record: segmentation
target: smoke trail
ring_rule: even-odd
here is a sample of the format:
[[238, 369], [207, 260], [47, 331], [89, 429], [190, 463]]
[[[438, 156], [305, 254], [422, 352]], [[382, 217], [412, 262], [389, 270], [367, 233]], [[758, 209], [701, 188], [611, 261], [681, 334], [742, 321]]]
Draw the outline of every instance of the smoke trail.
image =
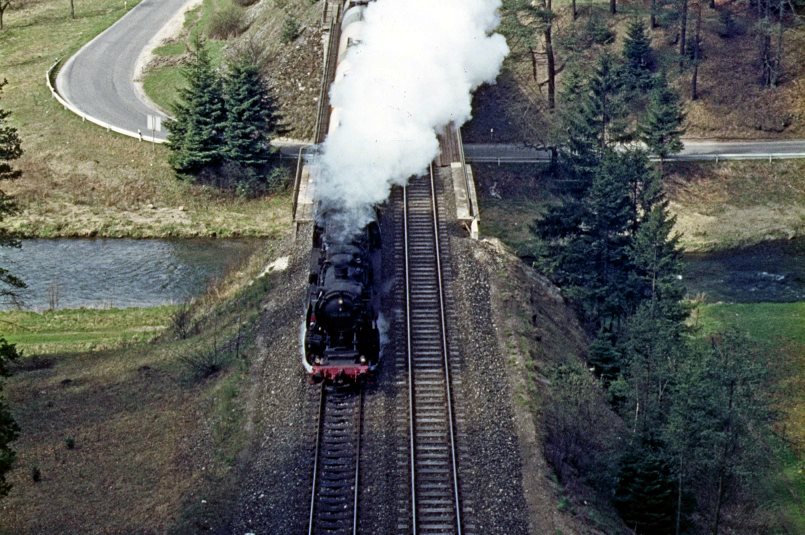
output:
[[491, 34], [499, 22], [497, 12], [501, 0], [379, 0], [370, 4], [365, 13], [365, 23], [359, 45], [351, 47], [345, 59], [349, 64], [348, 73], [333, 84], [330, 91], [332, 107], [338, 108], [338, 125], [323, 144], [323, 151], [314, 163], [317, 197], [327, 207], [338, 207], [352, 214], [352, 224], [361, 226], [373, 206], [386, 200], [393, 184], [403, 184], [410, 176], [421, 174], [438, 153], [436, 133], [452, 122], [460, 125], [471, 118], [471, 93], [484, 82], [493, 82], [508, 51], [505, 40], [500, 34]]

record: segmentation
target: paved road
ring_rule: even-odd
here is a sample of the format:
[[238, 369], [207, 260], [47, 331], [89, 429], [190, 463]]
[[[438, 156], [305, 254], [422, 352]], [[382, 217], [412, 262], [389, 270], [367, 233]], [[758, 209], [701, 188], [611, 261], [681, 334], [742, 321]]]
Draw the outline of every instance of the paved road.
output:
[[[116, 23], [84, 47], [64, 65], [57, 77], [57, 88], [62, 97], [83, 113], [135, 136], [140, 129], [149, 141], [152, 134], [145, 128], [148, 113], [165, 117], [140, 95], [134, 83], [135, 67], [139, 56], [162, 27], [187, 4], [189, 0], [143, 0]], [[689, 140], [685, 142], [685, 150], [669, 159], [680, 160], [708, 160], [805, 158], [805, 140], [785, 141], [730, 141], [726, 142]], [[550, 158], [546, 150], [514, 144], [465, 144], [465, 152], [468, 162], [515, 163], [545, 162]], [[282, 146], [283, 155], [295, 157], [302, 145], [290, 144]], [[155, 135], [157, 143], [164, 141], [166, 135], [164, 131]]]
[[[139, 128], [150, 139], [151, 133], [146, 131], [147, 114], [164, 115], [144, 102], [134, 85], [135, 67], [138, 57], [149, 42], [166, 23], [186, 4], [188, 0], [143, 0], [116, 23], [85, 46], [64, 65], [57, 76], [56, 87], [61, 96], [83, 113], [136, 135]], [[158, 140], [164, 139], [165, 131], [155, 134]]]
[[[805, 158], [805, 140], [779, 141], [707, 141], [687, 140], [683, 151], [667, 160], [686, 160], [690, 161], [725, 160], [769, 159]], [[549, 151], [520, 144], [475, 144], [469, 143], [464, 145], [465, 157], [469, 163], [498, 163], [502, 164], [547, 162], [551, 159]], [[280, 147], [283, 156], [296, 158], [300, 148], [308, 146], [297, 144], [287, 144]]]
[[[685, 140], [682, 152], [667, 159], [671, 160], [705, 161], [710, 160], [780, 159], [793, 158], [805, 158], [805, 140], [781, 141], [711, 141]], [[546, 150], [514, 144], [465, 144], [465, 155], [468, 162], [484, 163], [532, 163], [549, 161], [550, 153]]]

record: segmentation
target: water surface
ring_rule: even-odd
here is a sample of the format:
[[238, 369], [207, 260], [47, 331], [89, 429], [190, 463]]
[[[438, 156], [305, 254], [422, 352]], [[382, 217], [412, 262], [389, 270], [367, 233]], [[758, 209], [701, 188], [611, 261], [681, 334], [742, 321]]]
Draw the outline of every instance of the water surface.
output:
[[752, 247], [709, 253], [685, 254], [684, 281], [690, 296], [703, 294], [707, 302], [724, 302], [741, 303], [764, 302], [792, 302], [805, 300], [805, 237], [792, 240], [778, 240], [765, 242]]
[[202, 292], [213, 278], [218, 278], [250, 255], [261, 242], [254, 240], [212, 240], [208, 239], [174, 240], [94, 239], [37, 239], [24, 241], [20, 249], [0, 248], [0, 266], [23, 278], [29, 287], [21, 292], [25, 309], [38, 310], [53, 308], [102, 307], [144, 307], [184, 301]]

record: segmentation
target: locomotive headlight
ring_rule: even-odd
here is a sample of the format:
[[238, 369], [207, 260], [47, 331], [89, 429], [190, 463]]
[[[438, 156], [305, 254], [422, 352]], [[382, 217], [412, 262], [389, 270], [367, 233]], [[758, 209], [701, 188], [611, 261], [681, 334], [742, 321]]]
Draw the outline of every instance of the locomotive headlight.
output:
[[361, 355], [359, 359], [360, 363], [362, 364], [366, 364], [367, 360], [365, 356], [363, 355]]
[[318, 365], [320, 365], [322, 362], [322, 360], [320, 356], [316, 356], [314, 359], [314, 363]]

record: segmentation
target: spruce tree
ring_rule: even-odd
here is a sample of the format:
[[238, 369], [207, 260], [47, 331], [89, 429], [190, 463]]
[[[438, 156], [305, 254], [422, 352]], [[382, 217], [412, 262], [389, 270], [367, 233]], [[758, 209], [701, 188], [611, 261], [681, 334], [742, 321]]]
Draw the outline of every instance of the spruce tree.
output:
[[[21, 175], [21, 171], [13, 168], [10, 162], [19, 158], [23, 153], [19, 136], [16, 129], [8, 124], [8, 119], [11, 113], [0, 108], [0, 180], [18, 179]], [[2, 92], [3, 87], [7, 84], [7, 80], [3, 79], [0, 83], [0, 95]]]
[[659, 157], [662, 165], [662, 160], [673, 154], [680, 152], [684, 148], [681, 137], [684, 132], [682, 125], [684, 117], [678, 95], [669, 87], [664, 73], [658, 77], [654, 87], [651, 92], [645, 119], [639, 129], [641, 139], [652, 153]]
[[684, 287], [681, 282], [682, 262], [682, 254], [678, 244], [680, 236], [673, 231], [676, 218], [668, 213], [668, 202], [663, 200], [653, 206], [641, 223], [637, 231], [632, 238], [629, 250], [629, 255], [632, 267], [630, 274], [630, 293], [634, 294], [637, 301], [649, 301], [654, 303], [661, 309], [663, 316], [682, 323], [688, 313], [681, 303], [684, 293]]
[[589, 81], [585, 79], [577, 69], [570, 67], [565, 75], [560, 96], [560, 109], [559, 113], [562, 130], [560, 154], [560, 163], [566, 183], [565, 190], [576, 197], [583, 195], [590, 184], [595, 170], [600, 162], [602, 154], [598, 138], [598, 132], [595, 124], [585, 112], [589, 98]]
[[276, 128], [277, 116], [275, 105], [256, 65], [244, 59], [240, 59], [231, 66], [224, 83], [226, 110], [225, 135], [225, 150], [226, 158], [243, 166], [259, 168], [267, 164], [272, 154], [269, 136]]
[[624, 99], [623, 88], [618, 66], [614, 58], [608, 53], [604, 53], [599, 59], [596, 69], [589, 82], [589, 94], [583, 110], [585, 120], [596, 132], [598, 143], [602, 150], [606, 147], [610, 147], [616, 143], [630, 140], [630, 134], [627, 130], [627, 124], [628, 108]]
[[204, 42], [197, 36], [192, 43], [190, 54], [192, 58], [182, 71], [187, 84], [180, 92], [180, 100], [174, 107], [173, 112], [174, 118], [165, 123], [169, 131], [168, 146], [172, 151], [169, 160], [173, 168], [180, 173], [197, 174], [220, 163], [223, 159], [225, 111], [220, 78], [213, 68]]
[[[21, 141], [16, 128], [7, 123], [11, 113], [0, 108], [0, 180], [14, 180], [21, 176], [22, 172], [11, 165], [12, 161], [18, 159], [23, 153]], [[11, 299], [15, 298], [17, 290], [25, 287], [25, 283], [6, 269], [0, 267], [0, 298]], [[8, 215], [16, 213], [18, 209], [15, 200], [0, 188], [0, 222]], [[19, 240], [4, 227], [0, 232], [0, 247], [19, 247]], [[0, 84], [0, 95], [7, 82], [4, 78]]]
[[644, 24], [641, 19], [635, 19], [630, 22], [624, 42], [623, 53], [624, 65], [623, 69], [624, 83], [628, 89], [645, 89], [651, 85], [651, 70], [653, 61], [651, 45]]
[[613, 501], [625, 523], [632, 533], [643, 535], [663, 535], [673, 533], [674, 497], [674, 490], [669, 471], [664, 459], [644, 444], [639, 443], [632, 446], [622, 459]]

